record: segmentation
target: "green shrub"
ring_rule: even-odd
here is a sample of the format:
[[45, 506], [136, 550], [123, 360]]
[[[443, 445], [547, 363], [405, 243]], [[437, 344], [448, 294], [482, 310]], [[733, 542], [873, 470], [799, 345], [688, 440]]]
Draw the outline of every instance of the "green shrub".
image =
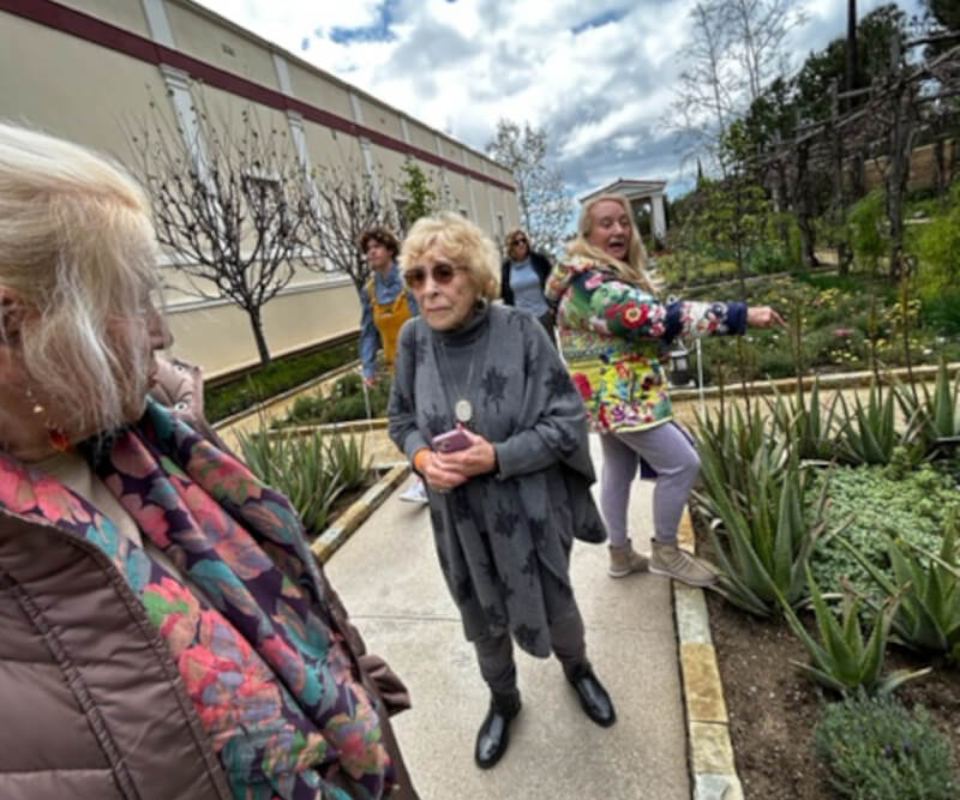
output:
[[205, 388], [204, 395], [206, 416], [211, 423], [245, 410], [276, 395], [307, 382], [325, 373], [341, 367], [357, 358], [357, 345], [355, 340], [347, 343], [304, 355], [278, 359], [265, 369], [260, 369], [228, 383]]
[[954, 286], [960, 276], [960, 182], [951, 193], [951, 205], [939, 213], [935, 214], [916, 236], [913, 241], [913, 247], [919, 259], [919, 268], [918, 272], [920, 297], [929, 299], [935, 297], [945, 288]]
[[869, 698], [860, 694], [827, 706], [815, 730], [815, 747], [818, 758], [828, 767], [832, 784], [843, 797], [859, 800], [950, 800], [960, 794], [950, 742], [937, 728], [924, 708], [919, 706], [911, 712], [893, 698]]
[[884, 194], [880, 191], [874, 191], [856, 203], [850, 211], [848, 218], [852, 239], [851, 243], [855, 257], [860, 267], [875, 275], [879, 270], [880, 259], [887, 254], [889, 236], [886, 231], [885, 206]]
[[[850, 523], [842, 535], [893, 581], [894, 576], [891, 568], [884, 531], [888, 530], [914, 544], [935, 552], [940, 550], [945, 511], [956, 496], [956, 483], [951, 477], [926, 464], [915, 470], [902, 471], [896, 464], [893, 468], [869, 467], [836, 469], [831, 472], [828, 491], [829, 501], [825, 514], [827, 529], [834, 529], [850, 518]], [[842, 576], [847, 576], [857, 591], [869, 594], [874, 592], [872, 580], [853, 556], [837, 542], [828, 537], [821, 541], [811, 557], [811, 569], [818, 584], [828, 588], [839, 587]], [[820, 475], [813, 492], [827, 476]]]

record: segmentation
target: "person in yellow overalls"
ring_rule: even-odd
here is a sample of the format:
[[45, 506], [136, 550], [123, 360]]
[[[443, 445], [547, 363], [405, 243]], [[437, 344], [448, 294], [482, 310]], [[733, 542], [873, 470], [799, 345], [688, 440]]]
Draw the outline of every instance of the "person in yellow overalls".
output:
[[[372, 273], [360, 295], [362, 314], [360, 329], [360, 355], [364, 383], [369, 387], [373, 385], [377, 374], [376, 355], [382, 345], [384, 367], [387, 374], [392, 375], [400, 329], [407, 320], [419, 314], [418, 306], [412, 294], [406, 291], [396, 260], [400, 248], [397, 238], [386, 227], [372, 227], [363, 232], [357, 244], [366, 258]], [[428, 499], [421, 480], [415, 481], [399, 498], [409, 502], [427, 503]]]

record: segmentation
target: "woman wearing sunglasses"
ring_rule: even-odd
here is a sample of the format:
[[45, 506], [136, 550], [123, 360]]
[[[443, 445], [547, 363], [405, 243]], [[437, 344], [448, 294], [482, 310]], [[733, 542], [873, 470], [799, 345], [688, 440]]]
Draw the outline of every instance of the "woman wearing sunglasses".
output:
[[[661, 344], [679, 336], [742, 334], [747, 326], [766, 327], [785, 324], [774, 309], [727, 302], [661, 302], [645, 269], [646, 257], [628, 200], [620, 195], [602, 195], [583, 205], [576, 238], [569, 246], [566, 261], [555, 268], [547, 283], [547, 297], [557, 305], [560, 347], [585, 403], [593, 426], [600, 434], [603, 454], [600, 501], [610, 538], [610, 576], [617, 578], [648, 569], [693, 586], [708, 586], [717, 580], [712, 567], [677, 546], [678, 526], [701, 462], [689, 438], [674, 423], [664, 373], [658, 357]], [[653, 505], [655, 526], [651, 559], [634, 551], [625, 524], [631, 484], [640, 463], [657, 476]]]
[[516, 307], [530, 314], [539, 320], [547, 332], [552, 343], [554, 339], [554, 315], [544, 296], [545, 284], [551, 270], [551, 263], [545, 255], [531, 250], [528, 235], [524, 230], [518, 228], [511, 231], [504, 240], [508, 257], [503, 260], [501, 267], [501, 290], [504, 304]]
[[586, 655], [583, 624], [573, 593], [568, 566], [573, 538], [602, 543], [606, 534], [588, 488], [595, 478], [588, 450], [585, 410], [570, 377], [537, 320], [524, 312], [488, 302], [497, 295], [497, 254], [493, 242], [476, 226], [456, 214], [418, 220], [405, 240], [400, 258], [405, 282], [416, 297], [422, 316], [406, 323], [401, 333], [389, 411], [391, 436], [426, 480], [439, 563], [454, 601], [460, 610], [466, 638], [475, 645], [481, 674], [492, 694], [489, 711], [478, 733], [474, 758], [481, 768], [493, 767], [507, 748], [509, 724], [521, 708], [511, 641], [536, 657], [556, 654], [588, 717], [601, 726], [612, 725], [616, 717], [609, 697], [595, 676]]

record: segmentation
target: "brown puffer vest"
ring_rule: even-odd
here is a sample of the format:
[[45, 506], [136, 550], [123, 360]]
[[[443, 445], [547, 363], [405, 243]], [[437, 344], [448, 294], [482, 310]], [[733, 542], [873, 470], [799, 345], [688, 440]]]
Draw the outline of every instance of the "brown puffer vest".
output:
[[[124, 579], [99, 549], [53, 527], [0, 510], [0, 799], [11, 800], [234, 800], [227, 781], [168, 649]], [[401, 788], [390, 799], [417, 799], [385, 714], [409, 706], [403, 685], [382, 660], [365, 654], [365, 647], [332, 588], [324, 582], [335, 625], [350, 644], [355, 667], [370, 692], [393, 701], [381, 709], [383, 739], [396, 765]], [[210, 431], [202, 420], [190, 420], [201, 430]]]

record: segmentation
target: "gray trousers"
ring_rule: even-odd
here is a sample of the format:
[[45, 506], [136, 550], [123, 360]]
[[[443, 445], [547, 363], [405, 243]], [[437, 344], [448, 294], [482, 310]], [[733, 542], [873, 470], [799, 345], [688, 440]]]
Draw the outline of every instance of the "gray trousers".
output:
[[672, 424], [664, 424], [644, 431], [600, 435], [603, 457], [600, 498], [601, 510], [606, 524], [611, 546], [621, 546], [627, 544], [627, 514], [631, 485], [642, 457], [658, 474], [654, 491], [653, 508], [655, 540], [670, 544], [677, 542], [677, 533], [683, 510], [699, 471], [700, 463], [696, 450], [686, 437]]
[[[495, 694], [512, 694], [517, 689], [517, 676], [516, 667], [513, 657], [513, 646], [509, 633], [498, 636], [490, 636], [474, 641], [482, 677]], [[584, 624], [578, 608], [574, 604], [572, 612], [554, 621], [550, 627], [551, 646], [554, 652], [566, 671], [583, 666], [589, 666], [586, 656]]]

